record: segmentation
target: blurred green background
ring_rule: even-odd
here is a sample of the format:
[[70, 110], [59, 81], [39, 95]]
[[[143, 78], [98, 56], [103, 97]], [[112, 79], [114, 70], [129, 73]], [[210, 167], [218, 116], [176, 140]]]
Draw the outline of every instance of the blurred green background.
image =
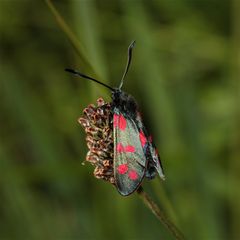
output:
[[95, 1], [87, 0], [53, 1], [55, 6], [70, 28], [59, 24], [45, 1], [17, 0], [0, 0], [0, 118], [1, 122], [0, 165], [0, 239], [151, 239], [173, 239], [170, 235], [143, 204], [136, 194], [122, 198], [111, 185], [92, 176], [93, 167], [88, 164], [82, 166], [87, 151], [84, 131], [76, 121], [86, 106], [101, 96], [110, 101], [110, 92], [99, 85], [72, 76], [63, 70], [67, 67], [77, 69], [112, 86], [118, 86], [126, 63], [127, 48], [132, 40], [136, 40], [132, 65], [123, 87], [136, 98], [144, 115], [145, 123], [152, 134], [161, 155], [167, 180], [163, 182], [158, 179], [143, 182], [145, 189], [184, 233], [188, 239], [203, 240], [240, 239], [239, 227], [240, 205], [239, 191], [240, 115], [239, 103], [240, 97], [240, 2], [236, 0], [167, 0]]

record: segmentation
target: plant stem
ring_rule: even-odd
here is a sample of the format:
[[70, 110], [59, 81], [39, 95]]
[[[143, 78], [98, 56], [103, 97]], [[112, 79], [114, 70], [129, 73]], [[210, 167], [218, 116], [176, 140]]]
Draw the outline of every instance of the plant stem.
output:
[[87, 56], [87, 54], [83, 46], [76, 36], [70, 28], [66, 22], [58, 11], [54, 5], [51, 0], [45, 0], [46, 3], [48, 7], [52, 13], [60, 27], [64, 33], [65, 33], [73, 47], [74, 47], [76, 51], [79, 55], [81, 59], [90, 69], [92, 71], [96, 74], [96, 71], [90, 62]]
[[138, 194], [145, 204], [152, 212], [158, 219], [163, 225], [167, 230], [169, 232], [173, 235], [176, 240], [184, 240], [185, 238], [182, 232], [170, 221], [160, 209], [158, 206], [143, 189], [142, 187], [139, 187], [137, 191]]

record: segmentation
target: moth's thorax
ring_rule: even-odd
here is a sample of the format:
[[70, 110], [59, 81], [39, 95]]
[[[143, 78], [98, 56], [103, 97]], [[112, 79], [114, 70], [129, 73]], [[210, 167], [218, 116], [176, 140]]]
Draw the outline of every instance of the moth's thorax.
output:
[[116, 90], [112, 92], [112, 101], [113, 109], [118, 109], [120, 112], [125, 113], [130, 117], [135, 118], [136, 118], [137, 110], [138, 109], [137, 104], [135, 100], [132, 96], [121, 90], [117, 89], [114, 89]]

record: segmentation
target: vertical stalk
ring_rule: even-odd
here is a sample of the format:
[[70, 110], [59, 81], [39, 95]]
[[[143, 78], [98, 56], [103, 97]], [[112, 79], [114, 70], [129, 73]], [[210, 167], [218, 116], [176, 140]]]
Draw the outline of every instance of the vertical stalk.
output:
[[240, 163], [239, 159], [240, 153], [240, 110], [239, 106], [240, 100], [240, 42], [240, 16], [239, 12], [240, 6], [240, 0], [232, 0], [232, 10], [231, 14], [232, 18], [232, 40], [231, 44], [232, 48], [231, 59], [231, 77], [232, 81], [230, 82], [233, 92], [234, 99], [233, 114], [233, 118], [231, 136], [231, 158], [229, 172], [229, 190], [230, 188], [229, 197], [229, 201], [231, 212], [232, 219], [231, 234], [230, 239], [239, 239], [239, 221], [240, 211], [239, 202], [240, 196], [239, 191], [235, 191], [237, 190], [240, 179], [239, 173], [240, 171]]

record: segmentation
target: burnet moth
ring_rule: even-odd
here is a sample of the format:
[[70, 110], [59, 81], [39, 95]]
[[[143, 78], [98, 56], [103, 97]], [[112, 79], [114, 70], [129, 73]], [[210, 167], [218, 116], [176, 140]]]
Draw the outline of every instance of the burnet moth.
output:
[[132, 58], [132, 50], [135, 44], [133, 40], [128, 49], [128, 58], [125, 70], [118, 88], [113, 88], [93, 78], [72, 69], [64, 69], [67, 71], [83, 78], [85, 78], [100, 84], [111, 90], [112, 94], [112, 102], [110, 103], [113, 119], [110, 121], [113, 125], [113, 159], [114, 177], [115, 185], [119, 193], [124, 196], [130, 195], [132, 193], [139, 187], [144, 177], [149, 179], [153, 179], [157, 172], [164, 181], [165, 177], [159, 155], [155, 146], [143, 123], [136, 101], [132, 96], [122, 90], [123, 83], [130, 66]]

